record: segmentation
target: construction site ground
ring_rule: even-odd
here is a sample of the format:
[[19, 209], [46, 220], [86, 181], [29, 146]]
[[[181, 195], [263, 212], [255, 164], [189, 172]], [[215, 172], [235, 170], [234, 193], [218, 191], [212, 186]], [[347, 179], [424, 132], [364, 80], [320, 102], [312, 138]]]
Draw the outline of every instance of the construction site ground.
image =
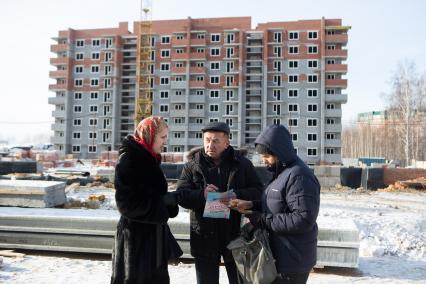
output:
[[[339, 187], [339, 188], [322, 188], [320, 216], [336, 218], [349, 218], [354, 221], [359, 231], [360, 244], [359, 255], [359, 265], [358, 269], [338, 268], [332, 268], [314, 269], [307, 283], [425, 283], [426, 277], [426, 190], [403, 189], [385, 189], [376, 191], [358, 190]], [[111, 262], [109, 257], [85, 254], [42, 253], [33, 251], [27, 252], [25, 256], [3, 256], [0, 272], [0, 282], [17, 283], [109, 283], [111, 268]], [[67, 201], [66, 208], [90, 208], [115, 209], [114, 190], [109, 184], [100, 184], [81, 186], [74, 184], [66, 188]], [[169, 265], [171, 283], [196, 283], [194, 265], [190, 260]], [[220, 283], [228, 283], [224, 267], [221, 267]], [[170, 188], [173, 189], [175, 183], [170, 183]]]

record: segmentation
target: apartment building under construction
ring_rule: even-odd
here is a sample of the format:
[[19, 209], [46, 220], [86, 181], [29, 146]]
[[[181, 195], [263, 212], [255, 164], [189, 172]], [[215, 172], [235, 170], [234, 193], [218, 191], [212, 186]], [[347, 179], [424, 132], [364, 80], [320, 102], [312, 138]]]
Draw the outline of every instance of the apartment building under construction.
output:
[[341, 105], [347, 101], [346, 86], [347, 58], [348, 26], [343, 26], [341, 19], [326, 19], [263, 23], [252, 29], [251, 17], [237, 17], [151, 21], [148, 32], [141, 31], [143, 22], [134, 22], [133, 32], [129, 32], [127, 23], [120, 23], [118, 28], [60, 31], [50, 50], [56, 54], [50, 63], [57, 68], [49, 76], [57, 81], [48, 88], [56, 94], [48, 100], [55, 106], [52, 142], [57, 149], [86, 158], [96, 157], [101, 151], [118, 149], [122, 139], [133, 131], [136, 121], [149, 114], [166, 117], [170, 127], [167, 151], [182, 152], [202, 144], [201, 128], [210, 121], [215, 120], [227, 122], [231, 130], [231, 144], [240, 147], [252, 147], [256, 137], [266, 125], [277, 123], [286, 125], [291, 131], [295, 147], [300, 157], [308, 163], [341, 163]]

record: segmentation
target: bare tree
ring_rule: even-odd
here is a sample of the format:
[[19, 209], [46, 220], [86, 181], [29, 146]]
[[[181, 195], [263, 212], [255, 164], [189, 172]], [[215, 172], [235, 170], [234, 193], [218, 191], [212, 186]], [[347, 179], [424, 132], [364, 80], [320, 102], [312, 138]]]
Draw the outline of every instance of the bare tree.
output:
[[398, 64], [397, 68], [390, 81], [391, 87], [391, 92], [384, 95], [384, 99], [388, 102], [383, 119], [372, 121], [368, 119], [365, 121], [359, 121], [355, 124], [345, 127], [342, 132], [342, 156], [348, 158], [367, 156], [384, 157], [388, 159], [404, 161], [406, 166], [410, 165], [412, 159], [421, 160], [426, 160], [426, 74], [418, 77], [414, 63], [406, 61], [406, 62]]
[[388, 97], [389, 106], [388, 107], [389, 114], [395, 117], [397, 126], [396, 129], [399, 134], [397, 138], [401, 141], [404, 148], [405, 160], [405, 165], [409, 166], [412, 157], [413, 145], [413, 138], [412, 134], [413, 130], [413, 119], [415, 116], [418, 109], [418, 100], [419, 95], [418, 93], [420, 81], [416, 73], [415, 63], [406, 61], [403, 63], [399, 63], [396, 71], [392, 79], [392, 90]]

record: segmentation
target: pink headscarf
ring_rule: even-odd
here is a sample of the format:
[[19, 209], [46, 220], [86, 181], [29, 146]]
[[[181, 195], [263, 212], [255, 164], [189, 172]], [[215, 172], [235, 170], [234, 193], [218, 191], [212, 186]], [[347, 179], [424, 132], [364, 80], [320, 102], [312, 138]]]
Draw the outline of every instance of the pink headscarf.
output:
[[167, 126], [163, 118], [158, 116], [151, 116], [144, 119], [138, 124], [136, 128], [133, 136], [136, 142], [142, 145], [145, 149], [149, 151], [151, 155], [160, 161], [161, 159], [161, 155], [153, 151], [153, 146], [155, 137], [162, 127]]

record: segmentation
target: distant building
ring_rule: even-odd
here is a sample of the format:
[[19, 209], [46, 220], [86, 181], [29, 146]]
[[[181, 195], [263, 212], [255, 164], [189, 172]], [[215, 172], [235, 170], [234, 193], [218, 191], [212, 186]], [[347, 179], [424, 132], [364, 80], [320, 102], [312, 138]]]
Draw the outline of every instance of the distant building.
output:
[[387, 111], [383, 110], [385, 111], [374, 111], [359, 113], [358, 116], [357, 121], [360, 123], [382, 123], [387, 120], [388, 116], [388, 115]]
[[[227, 122], [231, 129], [231, 143], [238, 147], [252, 147], [256, 137], [265, 126], [275, 123], [285, 125], [290, 129], [296, 149], [303, 160], [311, 164], [320, 162], [341, 163], [341, 105], [347, 102], [346, 86], [347, 58], [348, 26], [343, 26], [341, 19], [325, 19], [262, 23], [252, 30], [250, 17], [221, 18], [152, 21], [152, 46], [149, 64], [150, 74], [137, 75], [138, 35], [128, 31], [128, 23], [120, 23], [118, 28], [82, 30], [68, 29], [59, 33], [50, 49], [57, 55], [50, 61], [56, 68], [49, 76], [57, 81], [48, 88], [56, 94], [48, 100], [50, 104], [55, 105], [52, 143], [61, 151], [76, 154], [83, 158], [97, 157], [101, 151], [118, 149], [122, 139], [134, 129], [136, 87], [145, 76], [150, 80], [152, 89], [152, 114], [164, 116], [168, 121], [170, 129], [167, 151], [183, 152], [202, 144], [201, 127], [210, 121], [217, 120]], [[134, 22], [134, 30], [138, 30], [139, 22]]]

